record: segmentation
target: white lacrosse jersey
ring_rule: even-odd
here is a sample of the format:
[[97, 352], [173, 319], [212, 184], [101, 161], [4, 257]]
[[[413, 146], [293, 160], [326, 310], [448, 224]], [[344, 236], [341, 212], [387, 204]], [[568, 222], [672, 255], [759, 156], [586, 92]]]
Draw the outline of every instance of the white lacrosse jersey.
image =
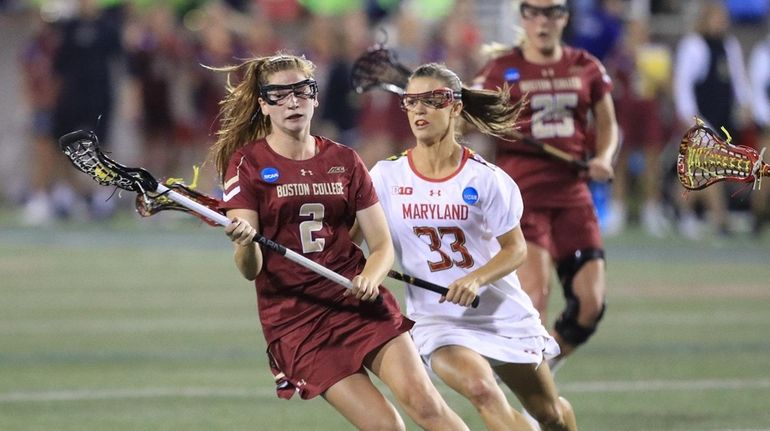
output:
[[[522, 198], [518, 187], [508, 174], [465, 147], [461, 163], [455, 173], [444, 179], [431, 179], [421, 176], [413, 167], [411, 150], [377, 163], [371, 170], [371, 177], [389, 223], [397, 258], [404, 273], [445, 286], [475, 270], [490, 260], [501, 249], [496, 238], [518, 226], [523, 210]], [[440, 294], [406, 284], [406, 313], [416, 322], [412, 332], [421, 355], [426, 356], [441, 345], [470, 343], [469, 347], [488, 357], [508, 362], [530, 362], [505, 352], [505, 340], [538, 337], [552, 348], [555, 344], [540, 322], [538, 313], [514, 272], [489, 285], [481, 286], [479, 290], [480, 304], [478, 308], [464, 307], [447, 302], [439, 303]], [[452, 339], [454, 333], [459, 339]]]

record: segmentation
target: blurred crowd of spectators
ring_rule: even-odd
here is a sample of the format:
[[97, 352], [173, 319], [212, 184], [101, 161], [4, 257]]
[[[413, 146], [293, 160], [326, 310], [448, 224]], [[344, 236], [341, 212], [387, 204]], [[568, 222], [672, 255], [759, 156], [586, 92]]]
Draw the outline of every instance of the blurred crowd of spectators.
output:
[[[35, 32], [18, 55], [29, 111], [30, 173], [22, 217], [26, 223], [38, 225], [69, 217], [109, 217], [115, 209], [105, 192], [78, 182], [55, 147], [55, 137], [78, 128], [95, 129], [106, 146], [124, 145], [111, 128], [117, 115], [137, 131], [140, 159], [136, 162], [162, 177], [189, 177], [192, 165], [203, 162], [217, 127], [218, 102], [224, 93], [224, 78], [202, 66], [216, 67], [281, 50], [306, 56], [316, 64], [321, 103], [313, 131], [356, 148], [367, 164], [411, 146], [409, 127], [395, 97], [382, 91], [358, 95], [349, 86], [351, 63], [372, 44], [386, 41], [407, 67], [430, 61], [444, 62], [469, 84], [485, 60], [483, 24], [490, 18], [479, 14], [481, 0], [73, 0], [69, 2], [46, 2], [33, 8], [10, 0], [0, 0], [0, 8], [21, 7], [36, 17]], [[763, 206], [768, 193], [743, 193], [731, 187], [716, 187], [704, 204], [675, 186], [673, 170], [677, 139], [705, 107], [687, 100], [688, 94], [715, 92], [714, 100], [732, 100], [728, 119], [707, 119], [729, 127], [743, 144], [765, 145], [762, 130], [770, 124], [767, 84], [770, 79], [770, 43], [761, 39], [747, 59], [726, 57], [724, 65], [714, 63], [710, 73], [726, 73], [729, 88], [701, 90], [701, 77], [681, 54], [691, 38], [700, 35], [713, 54], [722, 40], [735, 49], [730, 26], [731, 17], [764, 32], [768, 1], [571, 0], [572, 17], [566, 42], [589, 50], [604, 63], [615, 82], [614, 97], [624, 138], [618, 157], [616, 180], [603, 193], [613, 195], [602, 221], [606, 234], [622, 232], [628, 221], [639, 222], [650, 235], [663, 236], [676, 231], [691, 239], [700, 239], [709, 231], [727, 235], [742, 228], [730, 220], [734, 210], [746, 213], [755, 232], [768, 217]], [[651, 12], [684, 16], [688, 5], [700, 10], [697, 25], [674, 34], [656, 35], [650, 28]], [[201, 187], [204, 192], [217, 193], [212, 170], [204, 167]], [[468, 144], [492, 159], [489, 143], [472, 135]]]

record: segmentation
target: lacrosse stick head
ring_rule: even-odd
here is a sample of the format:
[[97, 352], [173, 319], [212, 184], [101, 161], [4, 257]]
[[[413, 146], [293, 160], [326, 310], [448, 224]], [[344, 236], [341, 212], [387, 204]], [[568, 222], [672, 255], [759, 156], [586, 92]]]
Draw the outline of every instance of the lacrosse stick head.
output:
[[354, 90], [359, 94], [377, 88], [399, 95], [403, 94], [411, 72], [408, 68], [398, 62], [394, 54], [382, 45], [378, 44], [369, 49], [354, 62], [351, 73], [351, 84]]
[[770, 175], [770, 166], [762, 160], [761, 154], [751, 147], [731, 144], [730, 139], [725, 140], [713, 130], [709, 128], [700, 120], [696, 118], [696, 124], [686, 132], [680, 144], [677, 162], [677, 172], [680, 183], [689, 190], [698, 190], [703, 189], [715, 183], [723, 181], [759, 184], [762, 177]]
[[100, 148], [96, 134], [91, 131], [78, 130], [67, 134], [59, 138], [59, 144], [60, 148], [78, 170], [88, 175], [99, 184], [106, 186], [114, 186], [121, 189], [144, 194], [150, 191], [155, 191], [158, 186], [157, 180], [146, 170], [139, 168], [129, 168], [114, 161], [105, 155]]
[[[181, 211], [196, 216], [201, 220], [212, 226], [217, 226], [220, 224], [174, 201], [168, 197], [168, 191], [161, 193], [155, 193], [137, 194], [135, 201], [135, 206], [138, 214], [143, 217], [149, 217], [165, 210]], [[219, 200], [199, 192], [181, 183], [168, 184], [169, 189], [215, 211], [219, 211]]]

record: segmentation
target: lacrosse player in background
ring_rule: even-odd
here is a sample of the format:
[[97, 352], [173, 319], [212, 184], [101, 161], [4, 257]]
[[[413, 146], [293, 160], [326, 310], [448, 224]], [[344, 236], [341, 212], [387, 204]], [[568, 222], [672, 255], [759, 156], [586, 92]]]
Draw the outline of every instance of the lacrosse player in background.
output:
[[[674, 99], [677, 118], [683, 130], [690, 126], [695, 116], [703, 119], [710, 128], [718, 131], [722, 127], [736, 135], [751, 122], [750, 102], [750, 88], [740, 44], [736, 36], [730, 32], [730, 16], [723, 2], [718, 0], [699, 1], [697, 17], [693, 30], [682, 37], [677, 45], [674, 66]], [[686, 200], [682, 194], [677, 194], [680, 217], [679, 232], [685, 237], [692, 240], [704, 239], [704, 227], [696, 211], [696, 202], [703, 201], [713, 233], [720, 235], [729, 235], [729, 217], [730, 194], [728, 185], [716, 184], [700, 193], [688, 194]]]
[[56, 220], [56, 209], [52, 198], [54, 189], [60, 186], [57, 181], [65, 181], [65, 176], [71, 171], [62, 169], [63, 161], [52, 138], [53, 112], [56, 101], [57, 88], [53, 64], [56, 53], [58, 36], [54, 25], [38, 18], [35, 31], [24, 45], [19, 56], [19, 62], [23, 94], [30, 116], [30, 129], [29, 174], [30, 191], [22, 215], [22, 223], [35, 226], [41, 226]]
[[[94, 129], [97, 135], [107, 140], [113, 120], [113, 106], [116, 77], [114, 64], [123, 56], [122, 48], [121, 30], [116, 21], [120, 11], [106, 9], [95, 0], [77, 0], [77, 14], [58, 25], [60, 29], [59, 40], [54, 63], [58, 88], [53, 114], [52, 134], [55, 139], [74, 130], [83, 129]], [[89, 192], [90, 216], [96, 220], [111, 217], [115, 210], [115, 200], [109, 200], [113, 192], [100, 187]], [[54, 199], [65, 212], [76, 210], [76, 206], [65, 208], [78, 200], [77, 191], [64, 187], [54, 191]]]
[[[752, 49], [749, 59], [748, 71], [751, 88], [753, 118], [755, 123], [761, 130], [759, 146], [759, 151], [770, 146], [770, 95], [768, 91], [770, 87], [770, 37], [766, 37], [756, 43]], [[760, 237], [764, 226], [770, 221], [770, 186], [763, 189], [753, 190], [751, 197], [751, 209], [754, 217], [752, 231], [756, 239]], [[765, 154], [765, 159], [769, 155]]]
[[[556, 320], [552, 333], [560, 345], [561, 353], [551, 365], [553, 370], [559, 359], [570, 354], [593, 334], [605, 311], [605, 256], [596, 213], [591, 198], [586, 177], [596, 181], [607, 181], [613, 177], [612, 159], [617, 146], [618, 134], [613, 102], [610, 95], [612, 83], [599, 61], [585, 51], [562, 44], [561, 38], [569, 17], [566, 0], [526, 0], [518, 3], [524, 34], [521, 43], [502, 52], [483, 67], [474, 84], [481, 88], [493, 89], [509, 86], [512, 101], [527, 97], [520, 121], [522, 133], [580, 158], [591, 152], [587, 172], [583, 174], [523, 144], [500, 141], [497, 146], [496, 163], [514, 179], [520, 187], [525, 209], [521, 222], [521, 228], [527, 243], [527, 258], [518, 270], [519, 278], [546, 325], [550, 277], [555, 264], [566, 299], [566, 308]], [[595, 139], [589, 138], [589, 117], [592, 113], [595, 124]]]
[[[484, 133], [498, 135], [514, 127], [521, 103], [510, 104], [506, 91], [472, 90], [462, 86], [459, 76], [444, 66], [432, 63], [417, 68], [412, 74], [401, 101], [417, 144], [410, 150], [375, 164], [371, 175], [390, 227], [400, 265], [413, 274], [448, 286], [449, 291], [443, 300], [433, 294], [407, 285], [406, 303], [409, 317], [415, 321], [412, 336], [425, 363], [448, 385], [472, 402], [489, 430], [533, 430], [524, 417], [510, 406], [503, 391], [496, 383], [495, 374], [509, 387], [545, 430], [576, 430], [574, 414], [569, 403], [559, 396], [545, 359], [559, 354], [558, 345], [541, 323], [529, 297], [522, 289], [514, 271], [524, 261], [527, 250], [519, 223], [523, 208], [519, 189], [509, 175], [459, 143], [455, 135], [455, 126], [462, 118], [474, 124]], [[480, 298], [479, 308], [467, 308], [477, 293]]]
[[[236, 266], [246, 279], [255, 281], [259, 314], [279, 398], [289, 398], [297, 391], [304, 400], [320, 395], [358, 429], [405, 430], [405, 424], [395, 408], [374, 385], [368, 372], [373, 373], [388, 386], [407, 414], [422, 428], [433, 430], [468, 430], [459, 417], [447, 405], [433, 385], [407, 332], [414, 324], [400, 313], [398, 303], [389, 291], [379, 286], [392, 266], [394, 253], [386, 222], [366, 168], [354, 150], [322, 137], [310, 135], [311, 119], [318, 104], [317, 85], [313, 77], [314, 65], [302, 57], [280, 55], [249, 59], [239, 65], [215, 69], [229, 74], [228, 94], [222, 103], [221, 126], [211, 153], [224, 186], [223, 206], [232, 222], [224, 231], [234, 243]], [[264, 252], [252, 240], [257, 232], [352, 280], [351, 291], [283, 258], [279, 253]], [[370, 251], [368, 261], [350, 238], [349, 229], [357, 218]]]

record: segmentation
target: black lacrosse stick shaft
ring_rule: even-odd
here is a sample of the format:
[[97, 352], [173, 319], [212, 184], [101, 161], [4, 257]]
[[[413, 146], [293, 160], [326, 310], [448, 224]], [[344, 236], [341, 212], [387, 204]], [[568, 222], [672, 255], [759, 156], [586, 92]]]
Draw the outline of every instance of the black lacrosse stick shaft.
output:
[[[405, 274], [400, 273], [391, 269], [388, 274], [388, 277], [411, 284], [418, 287], [435, 292], [444, 296], [450, 291], [445, 287]], [[477, 308], [481, 299], [477, 294], [471, 305], [473, 308]]]

